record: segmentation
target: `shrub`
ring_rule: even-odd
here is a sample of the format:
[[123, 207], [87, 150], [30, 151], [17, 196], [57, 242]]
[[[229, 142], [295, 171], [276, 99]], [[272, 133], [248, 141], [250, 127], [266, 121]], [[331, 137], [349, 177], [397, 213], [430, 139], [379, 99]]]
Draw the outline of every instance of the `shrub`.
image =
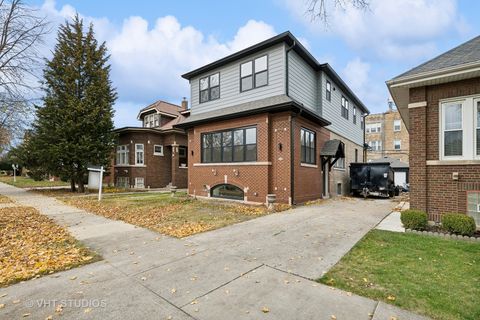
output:
[[419, 210], [406, 210], [402, 212], [401, 213], [401, 221], [404, 227], [409, 229], [420, 230], [426, 230], [428, 218], [427, 213]]
[[442, 223], [443, 229], [449, 232], [466, 236], [471, 236], [475, 233], [476, 229], [476, 225], [473, 217], [468, 216], [464, 214], [458, 213], [447, 213], [442, 216]]

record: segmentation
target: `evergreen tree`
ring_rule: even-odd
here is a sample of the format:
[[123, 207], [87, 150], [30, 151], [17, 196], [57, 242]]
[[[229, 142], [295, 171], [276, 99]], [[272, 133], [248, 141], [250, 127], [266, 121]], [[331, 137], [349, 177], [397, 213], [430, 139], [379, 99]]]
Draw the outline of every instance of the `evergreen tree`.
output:
[[75, 192], [75, 184], [78, 184], [79, 193], [84, 191], [84, 185], [87, 174], [87, 165], [92, 164], [108, 166], [115, 140], [113, 120], [113, 104], [116, 99], [116, 93], [109, 78], [110, 68], [108, 61], [109, 57], [105, 43], [99, 44], [95, 38], [92, 24], [85, 33], [83, 23], [77, 14], [71, 22], [67, 22], [59, 28], [55, 49], [51, 60], [47, 60], [44, 72], [43, 88], [45, 92], [42, 106], [36, 108], [36, 118], [33, 128], [33, 136], [27, 141], [29, 151], [44, 170], [49, 173], [71, 181], [71, 190]]

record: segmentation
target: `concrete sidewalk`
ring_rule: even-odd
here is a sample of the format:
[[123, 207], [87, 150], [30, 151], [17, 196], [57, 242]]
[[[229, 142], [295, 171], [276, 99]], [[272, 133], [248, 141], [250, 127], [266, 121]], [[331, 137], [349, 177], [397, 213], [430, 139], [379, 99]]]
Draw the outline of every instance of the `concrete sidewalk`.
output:
[[56, 307], [62, 303], [61, 317], [67, 319], [242, 319], [331, 319], [333, 315], [338, 319], [420, 319], [420, 317], [391, 306], [324, 286], [311, 280], [319, 277], [338, 261], [359, 239], [390, 212], [393, 203], [381, 200], [367, 201], [354, 199], [350, 200], [328, 201], [321, 205], [304, 207], [263, 217], [184, 239], [175, 239], [118, 221], [109, 220], [63, 204], [54, 199], [0, 183], [0, 194], [7, 195], [21, 205], [32, 206], [66, 226], [75, 237], [101, 254], [105, 260], [82, 267], [31, 280], [0, 289], [0, 304], [6, 304], [0, 311], [0, 318], [18, 318], [27, 313], [30, 319], [44, 319], [50, 315], [57, 319]]

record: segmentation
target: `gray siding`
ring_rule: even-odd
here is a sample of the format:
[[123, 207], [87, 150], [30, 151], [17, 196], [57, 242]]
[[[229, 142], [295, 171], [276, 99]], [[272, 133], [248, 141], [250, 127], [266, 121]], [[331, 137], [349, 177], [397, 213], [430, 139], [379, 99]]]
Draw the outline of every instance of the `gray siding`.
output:
[[289, 84], [288, 93], [291, 98], [303, 104], [304, 106], [320, 113], [318, 106], [318, 79], [317, 72], [303, 59], [293, 50], [288, 53], [289, 64], [288, 65], [289, 69], [288, 80]]
[[[327, 129], [360, 145], [363, 145], [363, 131], [361, 128], [361, 111], [357, 106], [357, 121], [355, 125], [353, 122], [353, 108], [354, 104], [348, 97], [326, 74], [322, 72], [321, 77], [319, 74], [319, 82], [321, 82], [322, 98], [322, 115], [324, 118], [332, 123]], [[341, 114], [341, 99], [342, 93], [349, 101], [349, 120], [345, 119]], [[325, 96], [326, 84], [327, 79], [332, 85], [331, 101], [328, 101]]]
[[[191, 79], [191, 115], [236, 105], [278, 95], [285, 94], [285, 45], [282, 43], [243, 59], [209, 72], [205, 74]], [[240, 64], [265, 54], [268, 54], [268, 85], [263, 87], [257, 88], [244, 92], [240, 92]], [[220, 99], [203, 103], [199, 103], [199, 79], [206, 76], [220, 71]]]

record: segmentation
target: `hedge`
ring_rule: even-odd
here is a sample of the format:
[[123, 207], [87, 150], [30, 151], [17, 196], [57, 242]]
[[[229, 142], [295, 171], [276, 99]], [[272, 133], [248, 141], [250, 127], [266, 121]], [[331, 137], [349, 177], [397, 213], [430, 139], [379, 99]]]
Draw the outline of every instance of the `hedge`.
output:
[[425, 230], [427, 227], [428, 218], [427, 213], [423, 211], [410, 209], [411, 210], [406, 210], [402, 212], [401, 213], [401, 221], [404, 227], [408, 229], [419, 230]]
[[443, 215], [441, 220], [443, 229], [449, 232], [466, 236], [471, 236], [475, 233], [476, 229], [476, 225], [473, 217], [467, 216], [466, 214], [456, 213], [447, 213]]

